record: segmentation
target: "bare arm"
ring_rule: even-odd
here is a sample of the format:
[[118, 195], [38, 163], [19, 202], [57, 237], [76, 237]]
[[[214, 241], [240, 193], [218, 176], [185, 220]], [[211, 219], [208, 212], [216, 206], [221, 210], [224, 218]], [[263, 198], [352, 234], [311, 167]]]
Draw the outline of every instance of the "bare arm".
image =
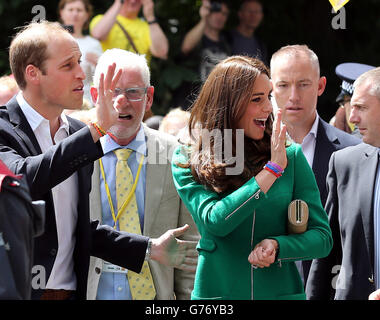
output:
[[[286, 126], [281, 126], [282, 112], [279, 108], [273, 125], [273, 129], [271, 141], [271, 161], [279, 165], [283, 169], [285, 169], [287, 165], [287, 158], [285, 145], [286, 133]], [[248, 261], [255, 267], [269, 267], [275, 260], [278, 247], [278, 241], [271, 239], [265, 239], [258, 243], [248, 257]], [[276, 176], [264, 169], [256, 175], [255, 178], [261, 189], [266, 194], [276, 180]]]
[[[151, 41], [152, 41], [151, 45], [150, 50], [153, 56], [163, 59], [167, 59], [169, 48], [169, 43], [167, 38], [157, 21], [153, 23], [149, 24], [149, 26], [151, 37]], [[156, 20], [154, 13], [154, 4], [152, 0], [142, 0], [143, 8], [143, 13], [145, 18], [148, 23]]]
[[201, 18], [199, 22], [186, 34], [182, 43], [182, 45], [181, 49], [184, 54], [187, 54], [193, 50], [198, 44], [201, 40], [202, 36], [203, 36], [206, 24], [206, 20], [207, 16], [211, 13], [209, 11], [210, 5], [209, 1], [203, 1], [202, 5], [199, 11], [200, 16]]
[[120, 0], [115, 0], [113, 4], [107, 11], [102, 18], [94, 27], [91, 31], [92, 36], [100, 41], [102, 41], [106, 39], [111, 29], [115, 23], [116, 21], [117, 16], [119, 13], [122, 4]]
[[[285, 169], [287, 165], [287, 158], [285, 145], [286, 135], [286, 125], [281, 126], [282, 112], [279, 108], [273, 124], [273, 129], [271, 141], [271, 161], [279, 165], [283, 169]], [[270, 188], [277, 179], [272, 173], [264, 169], [255, 176], [256, 181], [264, 193], [267, 193]]]

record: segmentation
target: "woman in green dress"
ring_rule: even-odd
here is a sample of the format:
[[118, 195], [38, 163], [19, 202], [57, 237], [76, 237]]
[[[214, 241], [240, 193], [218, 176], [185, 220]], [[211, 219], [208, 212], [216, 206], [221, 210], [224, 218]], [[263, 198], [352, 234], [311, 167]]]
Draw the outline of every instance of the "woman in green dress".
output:
[[[268, 69], [262, 62], [251, 57], [233, 56], [220, 62], [209, 75], [192, 107], [189, 129], [191, 143], [178, 147], [174, 152], [172, 164], [173, 177], [177, 191], [192, 215], [201, 235], [197, 248], [199, 256], [192, 299], [305, 299], [303, 285], [294, 261], [306, 259], [320, 258], [328, 255], [332, 247], [332, 238], [326, 213], [321, 204], [319, 192], [313, 173], [304, 156], [300, 146], [286, 141], [286, 127], [281, 124], [281, 111], [278, 111], [276, 119], [272, 122], [271, 85]], [[289, 203], [295, 199], [301, 199], [307, 203], [309, 210], [307, 230], [300, 234], [290, 234], [287, 229]]]

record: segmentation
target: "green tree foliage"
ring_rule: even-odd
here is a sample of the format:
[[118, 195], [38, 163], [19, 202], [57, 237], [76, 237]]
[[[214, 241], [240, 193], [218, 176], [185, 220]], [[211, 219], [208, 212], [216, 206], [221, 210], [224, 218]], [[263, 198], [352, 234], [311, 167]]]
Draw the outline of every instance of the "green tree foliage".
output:
[[[321, 73], [327, 77], [327, 89], [319, 100], [318, 112], [327, 121], [336, 111], [335, 97], [339, 92], [340, 81], [335, 74], [336, 65], [343, 62], [358, 62], [380, 66], [380, 41], [378, 40], [380, 31], [380, 0], [351, 0], [345, 5], [346, 17], [346, 28], [335, 30], [332, 26], [332, 20], [335, 16], [328, 0], [274, 0], [268, 1], [262, 0], [265, 15], [264, 20], [257, 33], [266, 43], [270, 54], [284, 45], [297, 43], [306, 44], [314, 50], [320, 59]], [[151, 64], [152, 74], [152, 82], [155, 87], [155, 101], [152, 110], [157, 114], [164, 114], [171, 108], [177, 106], [172, 105], [172, 95], [174, 91], [184, 81], [193, 81], [196, 76], [190, 67], [192, 61], [178, 63], [177, 58], [180, 52], [181, 42], [186, 32], [198, 22], [201, 0], [154, 0], [156, 15], [170, 42], [169, 59], [165, 61], [153, 59]], [[9, 73], [8, 58], [8, 47], [17, 27], [23, 25], [32, 20], [35, 15], [31, 12], [35, 5], [43, 6], [46, 10], [46, 18], [54, 22], [57, 18], [57, 10], [58, 0], [0, 0], [0, 29], [2, 33], [0, 40], [0, 74]], [[112, 4], [113, 0], [91, 0], [96, 14], [103, 13]], [[241, 1], [230, 1], [231, 13], [226, 28], [231, 29], [237, 24], [236, 11]]]

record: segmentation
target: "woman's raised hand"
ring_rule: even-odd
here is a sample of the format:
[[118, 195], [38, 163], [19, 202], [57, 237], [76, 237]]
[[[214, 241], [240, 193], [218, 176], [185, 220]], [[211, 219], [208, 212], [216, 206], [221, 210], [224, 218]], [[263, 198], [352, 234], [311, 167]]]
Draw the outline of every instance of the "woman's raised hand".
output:
[[285, 169], [287, 165], [287, 158], [285, 145], [286, 137], [286, 125], [281, 124], [282, 118], [282, 112], [279, 108], [276, 114], [274, 120], [271, 141], [271, 161], [279, 165], [283, 169]]

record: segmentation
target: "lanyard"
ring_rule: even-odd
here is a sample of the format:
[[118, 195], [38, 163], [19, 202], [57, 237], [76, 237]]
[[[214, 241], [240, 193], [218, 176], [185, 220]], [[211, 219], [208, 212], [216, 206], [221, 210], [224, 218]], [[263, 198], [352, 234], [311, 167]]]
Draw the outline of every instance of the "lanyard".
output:
[[114, 207], [112, 201], [111, 195], [108, 184], [105, 177], [105, 171], [103, 166], [102, 159], [99, 159], [100, 167], [105, 186], [105, 188], [109, 205], [114, 223], [114, 227], [112, 228], [116, 229], [116, 224], [121, 214], [124, 210], [130, 201], [132, 197], [133, 196], [138, 183], [139, 177], [143, 163], [144, 158], [143, 154], [140, 159], [140, 161], [135, 180], [131, 190], [128, 195], [126, 199], [121, 207], [118, 211], [116, 217]]

